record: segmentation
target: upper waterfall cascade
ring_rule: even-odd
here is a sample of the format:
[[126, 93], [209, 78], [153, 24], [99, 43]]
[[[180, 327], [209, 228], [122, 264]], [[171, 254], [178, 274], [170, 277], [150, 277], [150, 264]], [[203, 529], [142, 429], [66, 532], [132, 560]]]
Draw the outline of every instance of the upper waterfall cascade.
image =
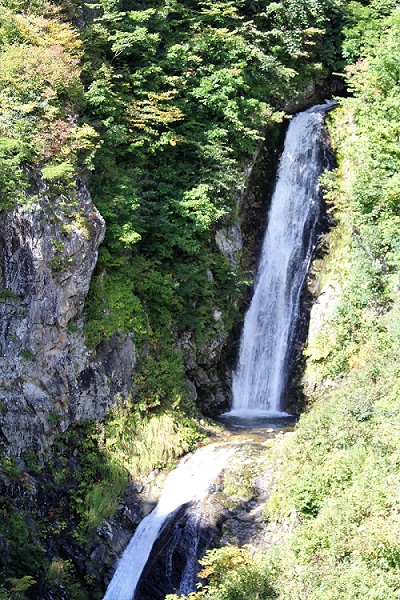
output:
[[290, 123], [286, 136], [283, 154], [280, 161], [275, 189], [268, 216], [268, 223], [260, 260], [253, 298], [246, 314], [241, 341], [238, 365], [233, 375], [233, 402], [231, 414], [245, 414], [249, 411], [264, 411], [269, 414], [280, 414], [281, 402], [288, 378], [288, 364], [294, 340], [300, 307], [300, 296], [316, 240], [316, 227], [320, 214], [321, 203], [319, 189], [319, 178], [326, 167], [323, 139], [324, 113], [332, 107], [333, 102], [322, 105], [318, 105], [295, 116]]
[[136, 588], [143, 570], [149, 557], [152, 547], [164, 523], [177, 509], [191, 501], [203, 499], [207, 494], [210, 486], [220, 474], [233, 450], [229, 445], [218, 445], [212, 444], [199, 449], [192, 455], [182, 460], [176, 469], [169, 474], [166, 480], [161, 497], [155, 509], [141, 522], [119, 561], [116, 571], [107, 589], [104, 600], [133, 600]]

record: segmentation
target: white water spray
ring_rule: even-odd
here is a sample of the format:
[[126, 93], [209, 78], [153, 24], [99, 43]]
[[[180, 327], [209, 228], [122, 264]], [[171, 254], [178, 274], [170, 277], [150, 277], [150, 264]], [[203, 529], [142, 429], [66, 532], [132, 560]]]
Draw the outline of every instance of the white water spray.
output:
[[226, 445], [209, 445], [198, 450], [192, 455], [182, 460], [176, 469], [169, 474], [166, 480], [161, 497], [156, 507], [140, 524], [118, 563], [117, 569], [107, 589], [104, 600], [133, 600], [136, 588], [151, 551], [153, 545], [157, 538], [162, 526], [166, 519], [180, 507], [194, 500], [201, 500], [206, 496], [210, 486], [221, 472], [234, 449]]
[[256, 412], [279, 416], [281, 400], [287, 381], [287, 367], [299, 313], [300, 295], [315, 244], [315, 230], [320, 212], [318, 181], [324, 169], [321, 136], [325, 113], [333, 103], [314, 107], [294, 117], [289, 126], [278, 171], [276, 186], [268, 216], [268, 223], [253, 297], [245, 319], [241, 342], [238, 366], [233, 375], [233, 402], [231, 415], [237, 414], [245, 417]]

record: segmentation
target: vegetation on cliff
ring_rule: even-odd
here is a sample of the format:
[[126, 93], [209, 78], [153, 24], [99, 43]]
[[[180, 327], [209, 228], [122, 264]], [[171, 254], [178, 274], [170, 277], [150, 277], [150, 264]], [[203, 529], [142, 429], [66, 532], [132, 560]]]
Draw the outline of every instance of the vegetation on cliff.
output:
[[307, 349], [307, 365], [304, 381], [312, 407], [301, 419], [294, 435], [277, 446], [275, 454], [276, 487], [267, 507], [268, 518], [292, 524], [293, 530], [284, 544], [278, 544], [263, 556], [254, 557], [243, 551], [213, 551], [203, 562], [211, 576], [209, 586], [189, 597], [224, 600], [269, 598], [331, 600], [355, 598], [382, 600], [398, 598], [400, 569], [399, 518], [399, 447], [400, 409], [399, 393], [400, 309], [399, 283], [400, 251], [399, 221], [400, 217], [399, 189], [400, 55], [400, 10], [396, 5], [375, 1], [369, 4], [352, 2], [344, 49], [358, 61], [347, 69], [347, 82], [353, 96], [339, 101], [339, 107], [330, 114], [329, 125], [339, 167], [324, 179], [326, 194], [337, 223], [332, 251], [322, 276], [322, 282], [338, 290], [334, 311]]
[[[140, 3], [121, 1], [96, 4], [82, 35], [86, 51], [82, 75], [86, 86], [86, 114], [100, 135], [101, 146], [96, 154], [92, 187], [95, 203], [107, 221], [106, 241], [101, 251], [87, 310], [87, 340], [93, 346], [121, 329], [135, 333], [136, 343], [141, 347], [149, 343], [152, 356], [167, 355], [167, 348], [183, 332], [197, 348], [231, 328], [245, 275], [236, 270], [218, 250], [215, 241], [215, 228], [234, 222], [237, 217], [237, 198], [243, 178], [243, 168], [250, 159], [258, 142], [262, 140], [264, 128], [281, 121], [283, 104], [312, 80], [321, 81], [337, 64], [336, 36], [339, 30], [340, 2], [207, 2], [166, 3], [154, 1], [144, 9]], [[157, 387], [163, 396], [169, 386], [163, 382]]]
[[79, 64], [82, 57], [82, 44], [78, 33], [71, 24], [60, 18], [60, 10], [46, 2], [24, 6], [23, 3], [0, 2], [0, 48], [2, 64], [0, 76], [0, 104], [1, 108], [0, 131], [0, 205], [2, 209], [10, 207], [16, 202], [26, 202], [33, 175], [40, 173], [45, 181], [64, 184], [64, 189], [71, 197], [74, 192], [74, 181], [76, 173], [86, 165], [90, 166], [96, 146], [98, 134], [87, 122], [77, 122], [77, 118], [84, 105], [84, 88], [81, 81]]
[[400, 554], [398, 531], [400, 388], [398, 357], [400, 349], [399, 324], [400, 209], [399, 194], [400, 42], [400, 9], [389, 10], [386, 5], [374, 1], [370, 9], [369, 34], [363, 42], [361, 57], [356, 64], [348, 69], [348, 84], [354, 96], [342, 101], [339, 109], [331, 117], [330, 128], [340, 167], [326, 180], [328, 200], [332, 202], [342, 240], [330, 259], [325, 279], [337, 279], [342, 290], [332, 317], [308, 349], [309, 362], [305, 380], [316, 382], [310, 397], [315, 401], [312, 411], [302, 419], [295, 438], [282, 450], [280, 472], [276, 492], [270, 503], [270, 513], [276, 518], [296, 514], [300, 522], [281, 557], [280, 598], [396, 598], [399, 592]]

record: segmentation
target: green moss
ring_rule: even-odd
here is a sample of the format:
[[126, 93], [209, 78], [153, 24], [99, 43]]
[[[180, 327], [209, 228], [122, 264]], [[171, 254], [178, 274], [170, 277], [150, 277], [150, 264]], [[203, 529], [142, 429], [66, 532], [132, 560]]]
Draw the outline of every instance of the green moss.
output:
[[34, 355], [30, 349], [21, 349], [19, 352], [19, 356], [24, 360], [28, 362], [34, 362], [36, 359], [35, 355]]
[[224, 482], [223, 493], [226, 498], [225, 502], [228, 507], [233, 509], [254, 498], [257, 494], [257, 490], [255, 484], [255, 479], [260, 473], [260, 466], [262, 459], [260, 455], [260, 447], [257, 445], [252, 445], [242, 447], [229, 461], [224, 471]]
[[22, 476], [22, 472], [20, 467], [17, 462], [14, 458], [6, 455], [1, 458], [1, 465], [3, 469], [6, 476], [12, 479], [18, 479]]
[[16, 302], [21, 299], [20, 298], [19, 294], [16, 293], [11, 290], [7, 289], [4, 289], [0, 290], [0, 301], [6, 302], [8, 301], [12, 302]]
[[70, 182], [74, 174], [74, 168], [72, 164], [68, 162], [63, 162], [61, 163], [49, 164], [42, 168], [42, 178], [46, 181], [57, 181]]

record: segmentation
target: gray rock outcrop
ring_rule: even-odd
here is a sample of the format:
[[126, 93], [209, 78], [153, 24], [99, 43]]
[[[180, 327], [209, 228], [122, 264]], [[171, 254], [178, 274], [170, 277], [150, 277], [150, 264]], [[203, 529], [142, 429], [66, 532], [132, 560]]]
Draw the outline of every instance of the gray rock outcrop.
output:
[[42, 451], [57, 431], [64, 431], [71, 423], [90, 418], [101, 418], [106, 410], [113, 402], [118, 392], [126, 392], [135, 360], [135, 349], [130, 337], [109, 340], [101, 345], [93, 356], [85, 346], [83, 331], [83, 309], [92, 274], [96, 264], [98, 248], [104, 236], [105, 228], [104, 220], [93, 205], [88, 189], [82, 182], [78, 182], [76, 196], [73, 200], [51, 195], [47, 185], [39, 181], [37, 195], [29, 199], [25, 205], [0, 213], [0, 431], [9, 453], [19, 455], [26, 449]]

